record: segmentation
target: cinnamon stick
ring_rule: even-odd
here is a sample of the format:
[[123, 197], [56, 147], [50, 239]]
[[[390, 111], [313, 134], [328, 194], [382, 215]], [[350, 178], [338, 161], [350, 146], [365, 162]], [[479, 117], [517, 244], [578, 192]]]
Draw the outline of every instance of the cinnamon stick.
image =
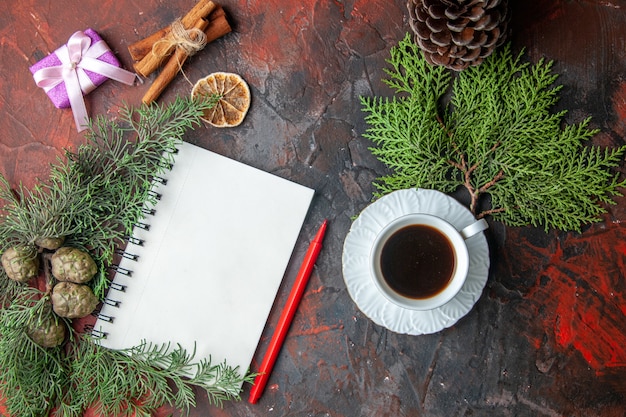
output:
[[[142, 103], [149, 104], [156, 100], [177, 74], [188, 57], [187, 51], [180, 47], [176, 47], [175, 51], [169, 59], [142, 99]], [[193, 27], [203, 31], [206, 29], [210, 21], [201, 18]], [[194, 31], [190, 36], [194, 39], [198, 37]]]
[[[137, 73], [143, 77], [147, 77], [164, 63], [173, 52], [169, 49], [165, 48], [165, 49], [156, 51], [152, 50], [148, 53], [139, 61], [135, 63], [134, 68]], [[196, 6], [190, 10], [190, 11], [181, 21], [185, 29], [189, 29], [201, 20], [206, 22], [207, 26], [209, 22], [204, 19], [217, 7], [211, 0], [200, 0]], [[164, 45], [168, 45], [168, 42], [164, 42]], [[169, 36], [169, 29], [167, 36]]]
[[128, 50], [132, 59], [136, 62], [142, 60], [147, 54], [151, 52], [154, 44], [158, 41], [165, 38], [170, 32], [170, 26], [168, 26], [163, 28], [149, 36], [134, 43], [128, 46]]
[[206, 38], [206, 42], [209, 43], [231, 32], [232, 29], [226, 17], [224, 10], [219, 6], [210, 16], [210, 20], [209, 25], [205, 31]]
[[[133, 61], [140, 61], [152, 50], [154, 43], [162, 39], [170, 33], [171, 27], [169, 24], [168, 26], [163, 28], [156, 32], [128, 46], [128, 50]], [[210, 27], [218, 18], [221, 21], [226, 19], [224, 10], [222, 6], [217, 5], [213, 12], [210, 13], [208, 18]], [[181, 22], [186, 29], [188, 29], [194, 25], [195, 21], [189, 23], [189, 16], [198, 14], [192, 10], [186, 16], [181, 19]], [[202, 1], [195, 6], [199, 8], [202, 3]]]

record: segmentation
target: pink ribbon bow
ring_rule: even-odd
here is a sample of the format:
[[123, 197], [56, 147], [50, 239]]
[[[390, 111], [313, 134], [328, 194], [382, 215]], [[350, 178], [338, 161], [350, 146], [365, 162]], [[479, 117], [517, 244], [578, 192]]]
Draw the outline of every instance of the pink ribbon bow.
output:
[[111, 50], [103, 40], [98, 41], [91, 45], [91, 39], [80, 30], [71, 36], [66, 44], [54, 51], [62, 65], [38, 69], [33, 75], [37, 85], [47, 91], [64, 82], [78, 131], [86, 129], [88, 122], [88, 115], [82, 94], [87, 94], [97, 87], [84, 71], [87, 70], [128, 85], [133, 85], [136, 75], [133, 73], [97, 59], [98, 57]]

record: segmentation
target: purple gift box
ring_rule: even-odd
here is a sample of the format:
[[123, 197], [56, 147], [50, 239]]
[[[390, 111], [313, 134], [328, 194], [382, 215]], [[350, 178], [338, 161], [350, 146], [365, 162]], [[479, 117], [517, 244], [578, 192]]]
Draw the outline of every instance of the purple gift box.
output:
[[[58, 108], [70, 108], [70, 102], [64, 81], [50, 89], [44, 89], [52, 102]], [[39, 70], [43, 68], [48, 68], [63, 65], [55, 51], [30, 67], [30, 71], [34, 74]], [[106, 76], [91, 71], [83, 70], [93, 84], [90, 88], [82, 93], [87, 94], [107, 80]], [[107, 47], [107, 51], [100, 55], [97, 59], [120, 68], [120, 63], [113, 53]], [[82, 32], [91, 39], [91, 46], [103, 39], [92, 29], [89, 28]]]

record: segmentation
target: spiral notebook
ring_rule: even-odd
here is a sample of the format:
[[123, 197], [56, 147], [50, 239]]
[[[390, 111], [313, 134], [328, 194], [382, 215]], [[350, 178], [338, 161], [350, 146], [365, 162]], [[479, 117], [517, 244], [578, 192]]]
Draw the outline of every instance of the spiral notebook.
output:
[[94, 334], [102, 336], [98, 343], [108, 348], [121, 349], [137, 346], [144, 341], [158, 345], [170, 343], [173, 348], [179, 344], [190, 353], [195, 351], [194, 361], [210, 357], [212, 364], [225, 362], [243, 373], [248, 370], [298, 237], [314, 193], [312, 189], [187, 143], [180, 146], [172, 169], [154, 191], [160, 196], [152, 215], [145, 216], [145, 226], [137, 227], [126, 248], [94, 328]]

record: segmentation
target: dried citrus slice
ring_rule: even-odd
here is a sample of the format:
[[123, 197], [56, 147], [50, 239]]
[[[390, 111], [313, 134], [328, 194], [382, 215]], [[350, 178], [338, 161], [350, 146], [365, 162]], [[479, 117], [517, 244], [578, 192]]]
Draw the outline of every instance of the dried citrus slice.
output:
[[217, 127], [231, 127], [239, 125], [243, 120], [249, 108], [251, 99], [249, 87], [242, 77], [237, 74], [222, 72], [215, 72], [197, 81], [192, 90], [191, 94], [193, 98], [200, 96], [209, 96], [215, 94], [219, 95], [220, 99], [214, 107], [205, 111], [203, 119], [210, 124]]

